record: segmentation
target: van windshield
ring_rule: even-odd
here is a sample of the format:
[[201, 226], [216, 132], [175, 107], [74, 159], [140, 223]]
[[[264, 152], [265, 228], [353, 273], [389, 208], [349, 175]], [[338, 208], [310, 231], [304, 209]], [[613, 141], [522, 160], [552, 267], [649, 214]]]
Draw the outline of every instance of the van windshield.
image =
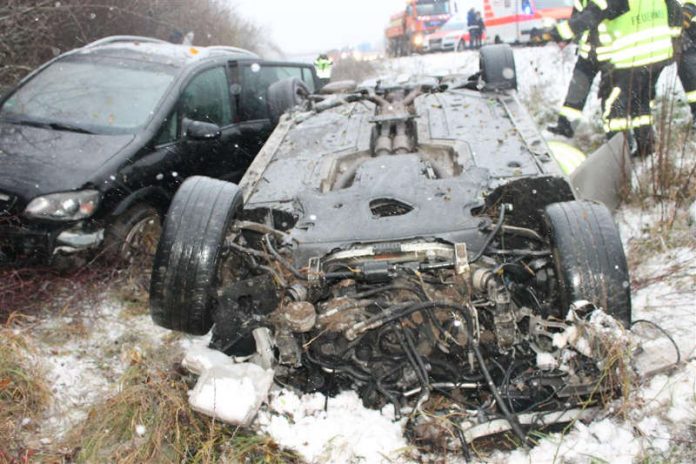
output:
[[69, 56], [50, 65], [13, 93], [0, 109], [0, 119], [23, 123], [75, 129], [84, 132], [106, 134], [120, 134], [133, 133], [147, 123], [175, 76], [176, 69], [144, 61], [88, 56]]
[[418, 2], [417, 7], [417, 12], [419, 16], [427, 16], [436, 15], [449, 14], [450, 11], [449, 6], [449, 1], [445, 0], [432, 0], [426, 1]]

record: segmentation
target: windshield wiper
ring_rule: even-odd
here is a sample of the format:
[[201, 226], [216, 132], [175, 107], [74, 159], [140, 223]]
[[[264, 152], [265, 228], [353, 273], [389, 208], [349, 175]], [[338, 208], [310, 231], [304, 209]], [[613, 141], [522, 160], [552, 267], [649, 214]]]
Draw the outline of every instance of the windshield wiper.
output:
[[3, 118], [2, 121], [11, 123], [12, 124], [24, 125], [33, 127], [46, 128], [62, 131], [67, 131], [86, 134], [93, 134], [95, 133], [81, 127], [59, 122], [45, 122], [41, 121], [17, 118]]
[[75, 132], [79, 133], [88, 134], [95, 134], [91, 131], [81, 127], [63, 123], [55, 122], [45, 124], [49, 127], [55, 130]]

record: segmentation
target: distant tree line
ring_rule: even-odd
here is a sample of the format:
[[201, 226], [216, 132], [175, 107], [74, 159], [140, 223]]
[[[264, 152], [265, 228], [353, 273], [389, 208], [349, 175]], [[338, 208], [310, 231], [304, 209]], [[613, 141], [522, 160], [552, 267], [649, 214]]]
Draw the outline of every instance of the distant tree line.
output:
[[222, 0], [1, 0], [0, 5], [0, 86], [10, 86], [40, 64], [59, 54], [109, 35], [140, 35], [180, 42], [188, 32], [194, 32], [194, 45], [231, 45], [258, 51], [274, 49], [273, 45], [265, 41], [261, 28], [238, 16], [233, 8]]

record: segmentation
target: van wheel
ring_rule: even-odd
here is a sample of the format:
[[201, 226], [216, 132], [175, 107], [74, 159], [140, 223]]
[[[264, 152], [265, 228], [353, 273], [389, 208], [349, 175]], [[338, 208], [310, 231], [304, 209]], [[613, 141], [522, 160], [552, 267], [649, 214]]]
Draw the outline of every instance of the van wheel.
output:
[[484, 45], [480, 50], [480, 66], [481, 76], [485, 84], [484, 90], [517, 90], [517, 78], [515, 61], [512, 48], [508, 44]]
[[242, 207], [242, 193], [238, 186], [230, 183], [205, 177], [195, 176], [186, 180], [175, 195], [165, 220], [161, 238], [154, 260], [150, 291], [150, 311], [153, 321], [162, 327], [194, 335], [205, 335], [213, 325], [213, 315], [216, 303], [215, 292], [219, 283], [219, 272], [223, 256], [224, 242], [233, 220]]
[[561, 203], [555, 203], [546, 207], [545, 216], [552, 248], [560, 292], [561, 316], [565, 316], [571, 304], [579, 300], [586, 300], [602, 308], [629, 328], [631, 319], [631, 306], [630, 281], [626, 259], [617, 228], [609, 211], [604, 205], [588, 201], [572, 201]]
[[126, 264], [130, 264], [150, 259], [154, 256], [161, 231], [161, 220], [159, 212], [154, 208], [145, 204], [136, 204], [115, 218], [105, 232], [104, 243], [104, 254], [107, 259]]
[[310, 94], [309, 90], [305, 84], [297, 78], [289, 78], [273, 83], [268, 89], [268, 94], [267, 99], [270, 118], [273, 125], [277, 125], [282, 115], [292, 108], [303, 103]]

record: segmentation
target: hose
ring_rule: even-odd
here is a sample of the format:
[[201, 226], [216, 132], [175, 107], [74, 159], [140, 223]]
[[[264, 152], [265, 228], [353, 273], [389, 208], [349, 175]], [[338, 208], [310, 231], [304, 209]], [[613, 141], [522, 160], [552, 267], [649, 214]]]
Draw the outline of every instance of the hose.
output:
[[[380, 321], [380, 316], [371, 319], [365, 322], [370, 323], [376, 320], [384, 324], [394, 321], [407, 316], [415, 312], [438, 307], [451, 309], [459, 311], [465, 319], [467, 329], [469, 349], [473, 351], [486, 381], [488, 387], [491, 391], [504, 416], [509, 423], [513, 432], [514, 432], [526, 447], [529, 444], [526, 436], [515, 416], [510, 410], [500, 394], [496, 385], [489, 371], [478, 344], [474, 343], [473, 320], [471, 316], [471, 307], [457, 305], [442, 301], [435, 301], [415, 304], [395, 313], [391, 313]], [[409, 361], [413, 362], [410, 354], [406, 351]], [[404, 341], [400, 338], [400, 342], [403, 348]], [[427, 384], [427, 377], [425, 381]]]
[[664, 334], [672, 344], [674, 347], [677, 355], [677, 359], [674, 365], [679, 365], [681, 362], [681, 353], [679, 347], [675, 341], [666, 330], [654, 322], [643, 319], [633, 321], [630, 327], [632, 329], [635, 325], [640, 323], [652, 325], [654, 327]]
[[480, 259], [483, 255], [490, 244], [495, 237], [500, 231], [503, 225], [504, 219], [505, 219], [506, 205], [504, 204], [500, 206], [500, 211], [498, 220], [495, 227], [491, 233], [487, 237], [484, 244], [474, 257], [468, 262], [474, 263]]
[[269, 233], [264, 236], [264, 241], [269, 250], [275, 259], [297, 278], [297, 279], [307, 281], [308, 277], [304, 275], [292, 265], [283, 258], [272, 245]]

